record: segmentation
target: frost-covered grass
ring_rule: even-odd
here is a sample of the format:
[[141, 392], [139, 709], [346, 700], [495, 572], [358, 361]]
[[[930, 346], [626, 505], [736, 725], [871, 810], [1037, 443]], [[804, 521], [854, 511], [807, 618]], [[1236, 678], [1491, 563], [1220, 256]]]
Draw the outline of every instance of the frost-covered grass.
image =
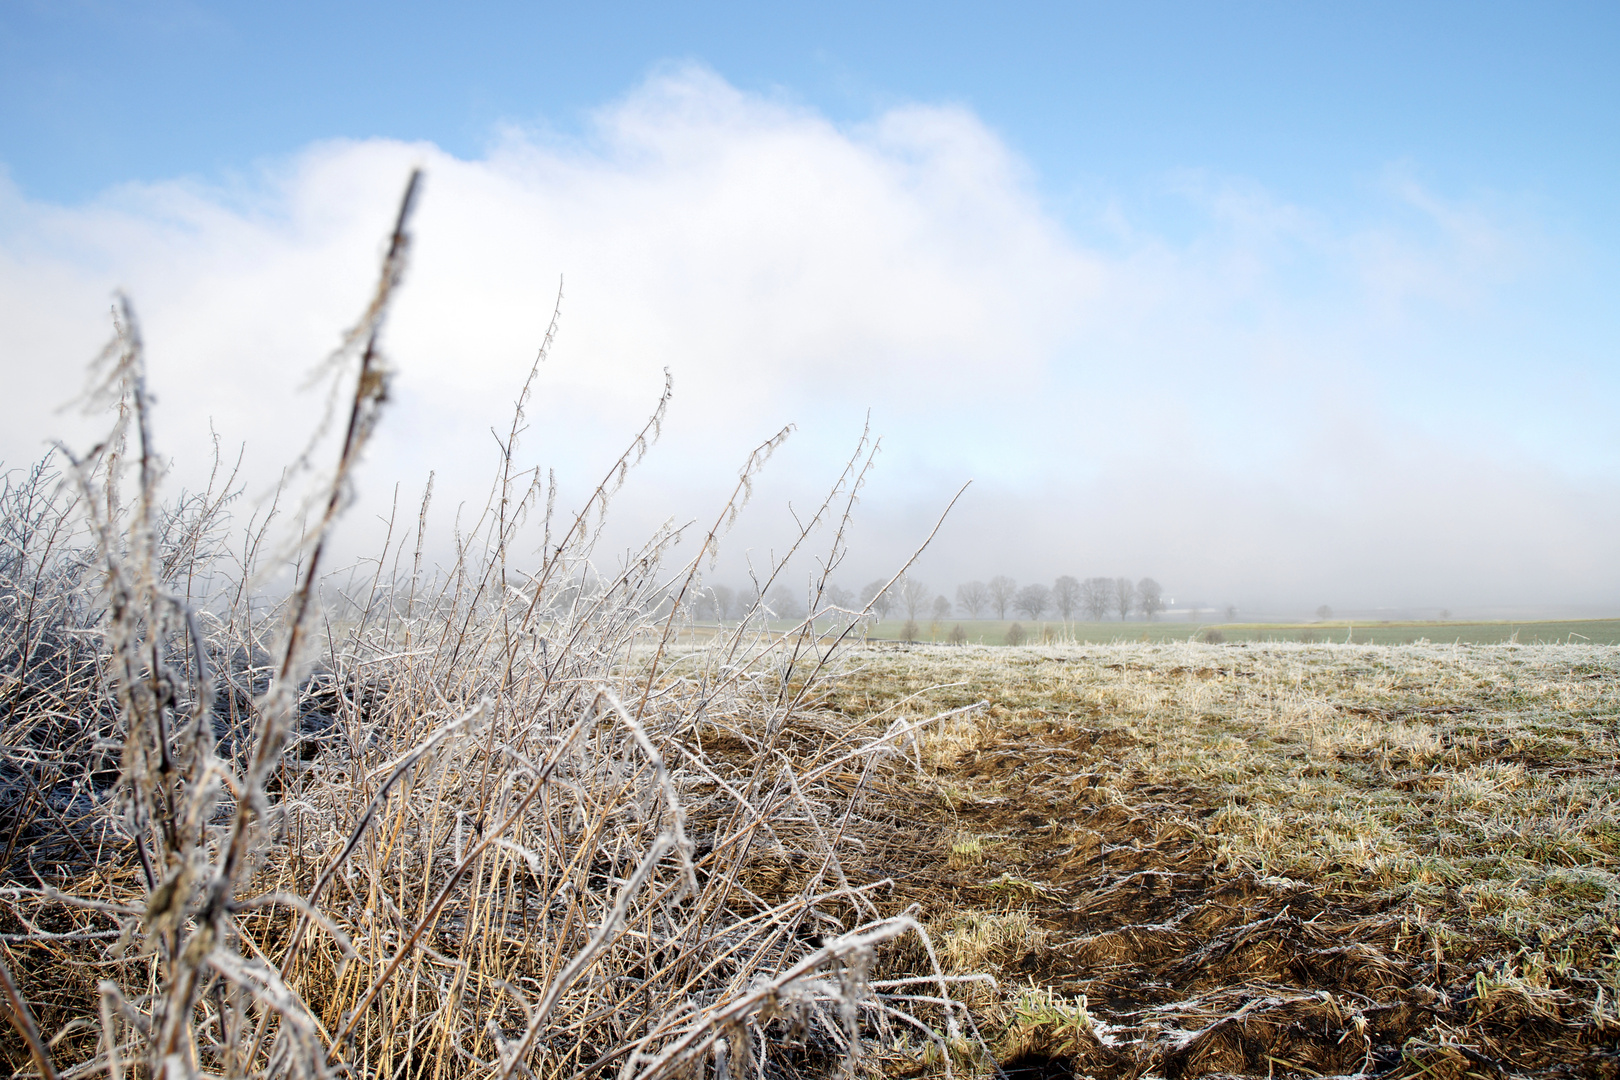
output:
[[[1016, 912], [1034, 920], [1028, 943], [972, 953], [1002, 979], [999, 1008], [1011, 1032], [1020, 986], [1089, 997], [1091, 1014], [1129, 1036], [1131, 1068], [1265, 1073], [1280, 1062], [1311, 1071], [1459, 1075], [1480, 1065], [1465, 1050], [1520, 1068], [1606, 1069], [1600, 1052], [1620, 1030], [1620, 648], [1588, 645], [1205, 644], [1181, 642], [1010, 648], [875, 646], [836, 688], [832, 703], [850, 715], [925, 716], [982, 697], [989, 707], [935, 726], [916, 749], [915, 790], [932, 798], [909, 837], [929, 854], [905, 866], [927, 912], [955, 946], [966, 928]], [[1116, 1047], [1098, 1042], [1080, 1054], [1090, 1072], [1127, 1068]]]
[[[582, 507], [559, 513], [547, 471], [521, 462], [526, 383], [495, 463], [491, 499], [444, 569], [423, 561], [428, 499], [337, 591], [323, 555], [329, 529], [348, 501], [352, 468], [385, 408], [389, 373], [377, 339], [408, 250], [408, 193], [373, 302], [331, 360], [346, 395], [334, 413], [335, 466], [300, 502], [307, 528], [290, 552], [266, 548], [267, 514], [232, 521], [235, 489], [226, 469], [205, 494], [160, 503], [162, 464], [151, 447], [141, 340], [127, 303], [97, 376], [117, 423], [99, 447], [8, 478], [0, 509], [0, 864], [0, 939], [10, 1065], [17, 1074], [138, 1076], [663, 1077], [705, 1069], [777, 1076], [826, 1073], [897, 1032], [947, 1063], [968, 1018], [931, 962], [898, 987], [868, 982], [880, 948], [923, 929], [906, 912], [880, 909], [881, 880], [845, 869], [871, 828], [861, 804], [914, 728], [828, 724], [815, 707], [860, 614], [817, 607], [818, 621], [768, 629], [763, 609], [718, 634], [694, 635], [689, 625], [704, 566], [782, 433], [758, 447], [687, 564], [669, 562], [670, 530], [610, 568], [595, 561], [595, 542], [611, 496], [657, 434], [670, 391]], [[872, 448], [864, 441], [789, 551], [820, 543], [821, 589], [843, 558], [843, 536]], [[258, 584], [277, 562], [297, 565], [293, 590], [271, 593]]]

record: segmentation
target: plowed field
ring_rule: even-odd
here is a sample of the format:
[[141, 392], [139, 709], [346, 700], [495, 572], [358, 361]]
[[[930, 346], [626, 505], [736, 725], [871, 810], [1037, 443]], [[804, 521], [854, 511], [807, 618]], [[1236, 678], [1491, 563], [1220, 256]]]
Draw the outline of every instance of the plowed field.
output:
[[[1016, 1076], [1386, 1075], [1407, 1077], [1620, 1075], [1620, 748], [1620, 650], [1605, 647], [1198, 645], [1180, 644], [1034, 649], [920, 648], [870, 653], [830, 706], [864, 724], [987, 700], [987, 707], [942, 725], [908, 748], [912, 763], [867, 802], [865, 871], [894, 878], [893, 906], [918, 905], [948, 968], [994, 973], [998, 986], [966, 985], [985, 1039], [1004, 1070]], [[901, 1046], [884, 1062], [891, 1074], [933, 1068]]]

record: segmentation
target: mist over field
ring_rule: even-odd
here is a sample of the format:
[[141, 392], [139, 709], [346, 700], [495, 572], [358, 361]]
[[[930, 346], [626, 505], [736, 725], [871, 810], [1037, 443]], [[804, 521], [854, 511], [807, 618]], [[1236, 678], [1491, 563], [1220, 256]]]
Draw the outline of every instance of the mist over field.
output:
[[[1616, 319], [1595, 310], [1580, 280], [1592, 254], [1533, 204], [1497, 193], [1441, 194], [1399, 162], [1362, 178], [1357, 205], [1301, 205], [1244, 176], [1194, 171], [1159, 177], [1150, 191], [1099, 189], [1055, 206], [1026, 160], [968, 106], [900, 103], [847, 123], [785, 98], [740, 90], [707, 67], [669, 67], [598, 108], [582, 136], [512, 126], [477, 157], [383, 138], [319, 141], [230, 177], [119, 184], [82, 203], [52, 203], [0, 180], [0, 454], [9, 468], [34, 460], [54, 436], [84, 441], [99, 425], [60, 411], [108, 334], [111, 290], [127, 289], [142, 320], [157, 398], [158, 447], [174, 461], [173, 485], [204, 479], [212, 428], [229, 457], [244, 443], [247, 493], [261, 500], [316, 424], [323, 399], [302, 386], [363, 304], [398, 190], [413, 164], [427, 169], [413, 264], [386, 340], [398, 378], [342, 536], [351, 551], [368, 550], [396, 489], [406, 519], [432, 470], [441, 554], [458, 504], [483, 505], [496, 443], [564, 281], [560, 336], [538, 382], [519, 459], [558, 470], [561, 511], [577, 506], [653, 407], [668, 368], [676, 391], [662, 437], [614, 507], [606, 551], [635, 544], [665, 519], [709, 521], [751, 448], [790, 422], [797, 425], [726, 544], [714, 580], [739, 581], [831, 483], [869, 418], [884, 447], [864, 496], [843, 583], [853, 588], [900, 565], [962, 483], [974, 482], [915, 572], [944, 594], [971, 577], [1154, 576], [1171, 596], [1254, 612], [1354, 611], [1608, 613], [1620, 606]], [[1177, 228], [1141, 209], [1150, 200], [1177, 206]]]

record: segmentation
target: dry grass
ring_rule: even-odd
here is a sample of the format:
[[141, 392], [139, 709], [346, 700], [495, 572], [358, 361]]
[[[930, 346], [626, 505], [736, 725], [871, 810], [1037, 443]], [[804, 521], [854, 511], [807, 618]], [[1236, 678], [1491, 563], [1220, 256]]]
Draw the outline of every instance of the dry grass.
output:
[[[0, 826], [6, 838], [0, 924], [13, 1070], [60, 1077], [353, 1075], [420, 1078], [613, 1075], [651, 1079], [706, 1069], [776, 1077], [854, 1067], [870, 1040], [945, 1064], [970, 1045], [950, 976], [929, 960], [900, 982], [871, 982], [879, 948], [902, 936], [928, 958], [928, 937], [908, 912], [879, 909], [884, 883], [863, 866], [873, 785], [889, 777], [926, 723], [827, 723], [816, 707], [859, 614], [820, 604], [873, 450], [864, 440], [788, 552], [829, 535], [809, 597], [816, 618], [789, 632], [766, 630], [761, 609], [700, 646], [676, 646], [701, 587], [700, 571], [783, 432], [756, 449], [690, 564], [670, 567], [668, 530], [611, 570], [593, 561], [594, 544], [612, 495], [658, 433], [669, 392], [578, 513], [559, 517], [547, 473], [517, 465], [527, 383], [498, 457], [490, 502], [445, 572], [423, 566], [427, 496], [413, 529], [399, 522], [355, 586], [336, 592], [324, 574], [326, 534], [348, 500], [351, 472], [385, 404], [389, 371], [376, 343], [408, 254], [412, 178], [373, 301], [330, 362], [335, 381], [351, 389], [332, 429], [337, 466], [306, 496], [295, 589], [280, 598], [258, 589], [268, 519], [232, 532], [229, 470], [203, 495], [160, 506], [139, 333], [126, 303], [97, 393], [119, 417], [111, 436], [57, 476], [50, 465], [8, 479], [0, 518], [4, 753], [0, 765]], [[538, 563], [520, 564], [513, 552], [539, 549]]]

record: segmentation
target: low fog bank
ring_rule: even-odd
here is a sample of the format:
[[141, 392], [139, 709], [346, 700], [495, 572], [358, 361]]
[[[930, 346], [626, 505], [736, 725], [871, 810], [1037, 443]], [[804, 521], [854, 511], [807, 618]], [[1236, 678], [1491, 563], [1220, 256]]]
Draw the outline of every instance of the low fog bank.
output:
[[[110, 330], [104, 314], [115, 286], [131, 292], [148, 342], [159, 446], [175, 462], [170, 488], [202, 484], [215, 436], [228, 458], [244, 443], [242, 512], [262, 504], [321, 419], [320, 390], [300, 389], [363, 306], [400, 184], [415, 163], [428, 168], [413, 263], [386, 339], [397, 380], [340, 541], [352, 557], [374, 550], [398, 489], [398, 521], [413, 523], [426, 476], [436, 473], [430, 558], [443, 560], [484, 502], [513, 399], [535, 355], [565, 274], [560, 338], [538, 377], [516, 460], [556, 472], [558, 513], [578, 507], [653, 409], [669, 368], [675, 391], [660, 438], [613, 505], [599, 554], [610, 563], [667, 521], [707, 530], [753, 448], [791, 422], [798, 427], [761, 476], [748, 511], [726, 537], [710, 580], [739, 587], [812, 514], [867, 424], [884, 440], [834, 581], [853, 591], [900, 568], [965, 481], [974, 481], [912, 573], [954, 603], [956, 586], [999, 576], [1051, 587], [1060, 577], [1154, 579], [1175, 602], [1247, 618], [1308, 616], [1322, 606], [1353, 617], [1620, 615], [1620, 449], [1613, 318], [1547, 300], [1577, 268], [1534, 221], [1484, 201], [1448, 200], [1393, 172], [1349, 215], [1295, 206], [1239, 180], [1180, 179], [1193, 235], [1173, 241], [1116, 204], [1082, 231], [1054, 218], [1031, 193], [1022, 164], [971, 114], [956, 108], [901, 106], [847, 130], [807, 111], [750, 96], [695, 68], [663, 75], [601, 110], [593, 138], [568, 145], [514, 132], [479, 161], [385, 140], [320, 144], [225, 187], [187, 181], [116, 189], [82, 207], [31, 203], [0, 182], [0, 358], [6, 378], [0, 453], [9, 469], [34, 461], [51, 437], [86, 446], [104, 420], [60, 411]], [[803, 582], [819, 540], [792, 567]]]
[[[949, 601], [948, 617], [975, 617], [959, 602], [961, 587], [1005, 577], [1018, 587], [1055, 587], [1061, 578], [1154, 581], [1163, 594], [1158, 620], [1293, 622], [1323, 617], [1358, 620], [1592, 618], [1620, 616], [1620, 593], [1604, 545], [1620, 524], [1609, 512], [1584, 521], [1568, 511], [1581, 496], [1526, 487], [1517, 497], [1548, 511], [1493, 519], [1498, 501], [1451, 493], [1404, 489], [1335, 511], [1230, 485], [1204, 487], [1185, 475], [1138, 488], [1101, 483], [1023, 490], [995, 480], [971, 482], [947, 515], [960, 486], [918, 474], [885, 438], [848, 523], [849, 553], [830, 578], [864, 603], [874, 582], [890, 580], [915, 556], [906, 577], [916, 588]], [[422, 547], [427, 567], [453, 563], [456, 538], [471, 535], [484, 512], [511, 416], [495, 414], [466, 436], [478, 449], [450, 468], [422, 469], [403, 408], [384, 412], [381, 431], [358, 474], [358, 499], [338, 529], [334, 555], [366, 578], [386, 540], [412, 547], [430, 471], [433, 486]], [[830, 546], [844, 501], [822, 506], [863, 429], [860, 417], [842, 424], [843, 440], [790, 436], [757, 478], [737, 523], [722, 529], [717, 555], [702, 571], [705, 583], [749, 594], [819, 510], [825, 516], [775, 583], [801, 598]], [[708, 460], [700, 470], [679, 443], [681, 400], [677, 391], [664, 432], [614, 496], [602, 526], [596, 561], [605, 573], [634, 558], [661, 527], [683, 530], [664, 558], [671, 571], [692, 557], [737, 484], [737, 467], [769, 432], [731, 439], [734, 463]], [[606, 479], [639, 425], [622, 425], [616, 439], [580, 439], [565, 425], [535, 421], [518, 442], [519, 468], [542, 470], [518, 549], [539, 565], [547, 498], [554, 483], [552, 531], [566, 528], [598, 482]], [[235, 517], [243, 525], [279, 501], [272, 476], [286, 461], [221, 441], [222, 476], [241, 461]], [[160, 451], [177, 452], [165, 489], [172, 497], [207, 484], [205, 447], [186, 441], [160, 405], [155, 437]], [[304, 475], [279, 494], [281, 524], [271, 545], [290, 542], [303, 490], [314, 486], [315, 475]], [[1043, 615], [1060, 618], [1055, 602]]]

